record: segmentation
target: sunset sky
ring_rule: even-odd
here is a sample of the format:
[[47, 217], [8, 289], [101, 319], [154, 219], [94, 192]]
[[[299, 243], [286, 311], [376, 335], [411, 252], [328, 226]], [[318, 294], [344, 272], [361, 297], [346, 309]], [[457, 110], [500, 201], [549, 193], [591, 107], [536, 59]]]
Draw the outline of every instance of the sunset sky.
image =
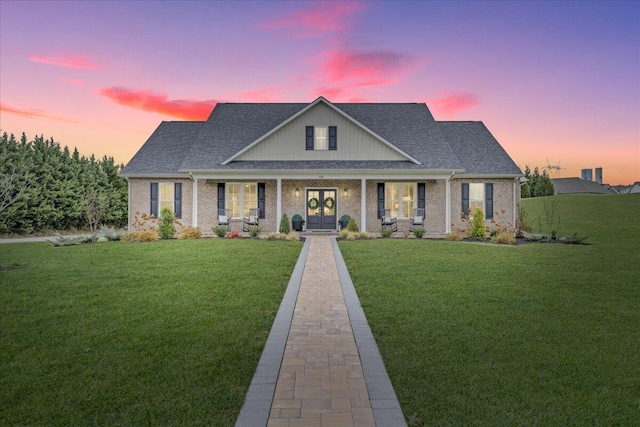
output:
[[580, 169], [602, 167], [605, 182], [614, 185], [640, 181], [640, 1], [449, 2], [428, 1], [312, 2], [241, 1], [235, 2], [175, 1], [106, 2], [1, 1], [0, 8], [0, 127], [3, 132], [50, 137], [87, 155], [108, 155], [126, 164], [163, 120], [205, 120], [217, 102], [310, 102], [321, 95], [333, 102], [426, 102], [437, 120], [482, 120], [519, 166], [561, 165], [559, 177], [580, 176]]

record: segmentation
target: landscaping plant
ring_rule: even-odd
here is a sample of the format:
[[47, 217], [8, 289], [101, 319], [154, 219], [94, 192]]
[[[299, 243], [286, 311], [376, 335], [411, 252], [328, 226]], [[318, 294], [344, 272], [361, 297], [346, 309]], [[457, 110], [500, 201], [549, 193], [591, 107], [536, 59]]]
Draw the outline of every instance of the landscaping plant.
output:
[[481, 241], [486, 238], [486, 229], [484, 221], [484, 211], [480, 208], [476, 208], [473, 214], [473, 219], [471, 225], [471, 237], [477, 240]]
[[350, 218], [347, 226], [347, 230], [351, 232], [358, 232], [359, 230], [359, 229], [354, 219], [352, 218]]
[[158, 233], [161, 239], [170, 239], [174, 238], [176, 231], [174, 224], [176, 217], [172, 210], [168, 207], [164, 206], [161, 210], [160, 217], [158, 221]]
[[279, 227], [279, 232], [284, 234], [288, 234], [290, 231], [290, 226], [288, 217], [286, 213], [285, 212], [282, 216]]
[[230, 227], [226, 225], [218, 225], [213, 227], [212, 226], [212, 231], [219, 237], [225, 237], [226, 234], [230, 231]]

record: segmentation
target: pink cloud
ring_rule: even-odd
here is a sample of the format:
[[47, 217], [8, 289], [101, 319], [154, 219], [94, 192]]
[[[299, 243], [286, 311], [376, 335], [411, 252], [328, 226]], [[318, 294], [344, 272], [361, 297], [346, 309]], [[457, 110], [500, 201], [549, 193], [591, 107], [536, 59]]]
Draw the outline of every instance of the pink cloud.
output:
[[33, 55], [28, 58], [33, 62], [41, 63], [54, 66], [78, 69], [95, 70], [99, 70], [104, 68], [93, 62], [87, 57], [64, 54], [60, 56], [53, 56]]
[[358, 86], [377, 86], [391, 83], [396, 80], [393, 76], [405, 71], [415, 64], [415, 58], [397, 52], [380, 50], [374, 51], [356, 51], [341, 49], [325, 52], [326, 60], [321, 69], [330, 83], [336, 83], [350, 80], [355, 81]]
[[276, 95], [279, 91], [280, 92], [296, 88], [300, 86], [290, 85], [289, 86], [271, 87], [266, 88], [254, 91], [244, 92], [237, 95], [239, 98], [250, 101], [255, 102], [281, 102], [282, 98]]
[[480, 100], [475, 94], [463, 92], [452, 92], [443, 94], [443, 96], [427, 101], [427, 105], [445, 118], [450, 118], [455, 116], [461, 111], [472, 108], [480, 104]]
[[271, 30], [275, 30], [288, 29], [296, 32], [297, 37], [302, 38], [308, 38], [317, 37], [327, 33], [341, 31], [349, 27], [347, 23], [351, 16], [365, 7], [365, 4], [361, 2], [334, 2], [330, 3], [316, 2], [311, 5], [308, 9], [285, 14], [283, 17], [260, 24], [260, 28]]
[[213, 100], [200, 101], [190, 100], [169, 100], [167, 95], [157, 94], [147, 90], [137, 91], [119, 87], [103, 88], [98, 91], [99, 94], [110, 99], [118, 104], [145, 111], [157, 113], [182, 119], [198, 121], [207, 119], [218, 101]]
[[56, 120], [71, 123], [80, 123], [80, 122], [62, 117], [56, 116], [49, 114], [42, 110], [38, 109], [21, 109], [8, 106], [4, 104], [0, 104], [0, 111], [7, 113], [16, 115], [28, 118], [44, 118]]

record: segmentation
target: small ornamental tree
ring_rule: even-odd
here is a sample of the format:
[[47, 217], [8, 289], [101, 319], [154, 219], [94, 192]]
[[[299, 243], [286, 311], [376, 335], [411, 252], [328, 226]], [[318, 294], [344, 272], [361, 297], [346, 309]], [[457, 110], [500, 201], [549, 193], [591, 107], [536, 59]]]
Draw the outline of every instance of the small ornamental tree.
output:
[[480, 208], [476, 208], [474, 212], [473, 217], [471, 228], [471, 237], [477, 240], [484, 240], [486, 236], [485, 226], [484, 219], [484, 211]]
[[347, 226], [346, 229], [351, 232], [358, 232], [359, 230], [359, 229], [354, 219], [352, 218], [350, 218]]
[[160, 217], [158, 221], [158, 233], [161, 239], [170, 239], [174, 238], [176, 231], [174, 224], [176, 218], [175, 215], [170, 208], [165, 206], [161, 210]]
[[290, 228], [288, 216], [285, 212], [282, 216], [280, 223], [279, 230], [280, 233], [287, 234], [290, 232]]

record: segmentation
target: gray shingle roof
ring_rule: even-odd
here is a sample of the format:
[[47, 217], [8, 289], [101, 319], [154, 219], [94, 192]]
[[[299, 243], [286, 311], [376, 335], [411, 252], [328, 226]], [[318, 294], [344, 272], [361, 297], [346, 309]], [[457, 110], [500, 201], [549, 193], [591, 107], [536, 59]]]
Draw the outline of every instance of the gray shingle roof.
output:
[[570, 177], [568, 178], [559, 178], [551, 179], [556, 194], [581, 194], [579, 193], [588, 194], [603, 194], [614, 193], [609, 187], [593, 181], [589, 181], [576, 177]]
[[199, 134], [205, 122], [178, 122], [174, 121], [168, 122], [163, 121], [134, 156], [123, 169], [120, 174], [124, 176], [145, 175], [176, 175], [182, 163], [188, 146]]
[[462, 122], [445, 121], [436, 123], [446, 137], [451, 147], [461, 161], [466, 174], [490, 174], [521, 175], [522, 172], [482, 122]]
[[122, 176], [174, 174], [200, 170], [256, 170], [294, 169], [301, 170], [326, 169], [343, 169], [454, 170], [483, 174], [522, 174], [519, 169], [481, 122], [436, 122], [425, 104], [411, 103], [379, 104], [355, 103], [331, 104], [421, 163], [389, 161], [232, 161], [226, 165], [222, 163], [309, 105], [305, 103], [252, 103], [240, 104], [228, 103], [217, 105], [206, 122], [163, 122], [129, 163], [122, 171]]

